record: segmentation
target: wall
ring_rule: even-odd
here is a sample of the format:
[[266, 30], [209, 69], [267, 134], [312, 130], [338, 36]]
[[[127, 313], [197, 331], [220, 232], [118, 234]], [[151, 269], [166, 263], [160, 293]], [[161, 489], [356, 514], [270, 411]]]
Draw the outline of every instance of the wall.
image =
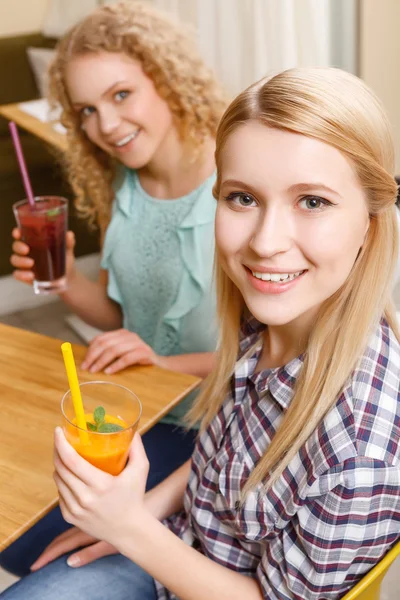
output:
[[[377, 93], [384, 103], [392, 123], [395, 137], [397, 160], [397, 173], [400, 173], [400, 27], [400, 0], [359, 0], [361, 11], [360, 34], [360, 74], [365, 80]], [[39, 30], [51, 0], [0, 0], [0, 37]], [[167, 0], [157, 0], [156, 4], [167, 4]]]
[[0, 0], [0, 37], [16, 35], [15, 34], [32, 32], [40, 30], [47, 8], [49, 4], [49, 0]]
[[360, 55], [360, 75], [375, 91], [383, 102], [388, 113], [393, 127], [396, 149], [396, 173], [400, 174], [400, 27], [400, 2], [396, 0], [361, 0]]

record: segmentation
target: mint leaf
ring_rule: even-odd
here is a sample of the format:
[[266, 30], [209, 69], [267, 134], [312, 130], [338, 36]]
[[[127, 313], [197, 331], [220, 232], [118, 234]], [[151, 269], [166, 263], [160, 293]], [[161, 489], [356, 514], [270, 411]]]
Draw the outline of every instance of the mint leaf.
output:
[[98, 428], [98, 432], [101, 433], [111, 433], [123, 430], [123, 427], [119, 425], [111, 423], [102, 423]]
[[49, 219], [53, 218], [59, 215], [60, 213], [60, 208], [59, 207], [52, 209], [48, 210], [46, 214]]
[[57, 218], [61, 211], [61, 209], [59, 208], [51, 208], [51, 209], [47, 211], [46, 216], [47, 218], [52, 220]]
[[104, 407], [100, 406], [99, 406], [97, 407], [96, 407], [93, 414], [95, 422], [98, 428], [104, 421], [105, 415], [106, 414], [105, 411]]
[[99, 406], [94, 409], [93, 416], [95, 424], [87, 422], [88, 430], [103, 433], [111, 433], [123, 430], [125, 428], [116, 424], [110, 423], [106, 423], [105, 420], [106, 413], [104, 407]]

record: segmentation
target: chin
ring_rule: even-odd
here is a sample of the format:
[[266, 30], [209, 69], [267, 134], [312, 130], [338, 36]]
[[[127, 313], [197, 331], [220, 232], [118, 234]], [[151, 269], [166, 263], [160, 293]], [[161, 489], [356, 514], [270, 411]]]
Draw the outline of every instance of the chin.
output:
[[298, 315], [292, 316], [288, 316], [272, 314], [271, 313], [259, 312], [249, 311], [254, 315], [257, 320], [266, 325], [274, 327], [284, 326], [289, 324], [295, 320]]
[[149, 161], [144, 159], [139, 159], [135, 157], [130, 157], [126, 156], [128, 157], [119, 158], [119, 161], [126, 167], [133, 170], [139, 170], [146, 166], [147, 165]]
[[249, 303], [245, 303], [250, 312], [257, 320], [266, 325], [273, 326], [283, 326], [288, 324], [300, 317], [303, 313], [298, 310], [292, 310], [288, 307], [287, 311], [283, 306], [274, 305], [270, 307], [260, 306], [257, 302], [257, 304], [251, 302]]

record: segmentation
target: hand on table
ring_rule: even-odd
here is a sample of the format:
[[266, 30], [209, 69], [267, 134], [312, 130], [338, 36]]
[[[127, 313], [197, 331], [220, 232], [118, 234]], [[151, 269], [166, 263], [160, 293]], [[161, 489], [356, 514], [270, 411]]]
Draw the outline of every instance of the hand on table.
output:
[[95, 337], [90, 344], [85, 358], [81, 366], [84, 369], [94, 373], [104, 370], [105, 373], [110, 374], [115, 373], [135, 364], [146, 365], [155, 365], [160, 364], [161, 359], [150, 346], [145, 343], [138, 335], [125, 329], [120, 329], [101, 334]]

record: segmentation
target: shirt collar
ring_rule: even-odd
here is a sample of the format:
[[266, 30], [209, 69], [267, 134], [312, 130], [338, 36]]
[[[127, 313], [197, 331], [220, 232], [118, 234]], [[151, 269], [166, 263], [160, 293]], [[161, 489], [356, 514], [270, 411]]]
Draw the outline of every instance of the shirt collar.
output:
[[134, 180], [132, 171], [127, 168], [118, 169], [117, 175], [113, 185], [115, 192], [115, 205], [124, 215], [128, 217], [131, 215], [132, 205], [132, 199], [134, 187]]
[[[253, 382], [257, 391], [260, 395], [268, 391], [284, 410], [287, 410], [293, 397], [295, 384], [300, 373], [304, 362], [304, 354], [293, 359], [284, 366], [272, 369], [266, 369], [254, 375], [254, 369], [257, 363], [259, 355], [261, 351], [261, 337], [266, 329], [266, 325], [261, 323], [252, 315], [247, 311], [243, 316], [241, 324], [239, 342], [239, 360], [244, 359], [245, 353], [250, 353], [246, 360], [255, 362], [249, 377]], [[254, 351], [250, 352], [252, 347], [254, 347]]]
[[257, 343], [265, 329], [266, 325], [260, 322], [245, 308], [241, 321], [239, 335], [239, 350], [238, 361], [242, 358], [251, 347]]
[[191, 210], [180, 225], [179, 229], [186, 229], [196, 227], [200, 225], [205, 225], [214, 221], [215, 217], [216, 201], [213, 196], [212, 191], [216, 178], [216, 172], [214, 171], [212, 175], [199, 186], [196, 191], [198, 194], [202, 193], [205, 188], [209, 188], [209, 193], [204, 195], [201, 202], [195, 202]]
[[[213, 222], [215, 217], [216, 201], [212, 194], [212, 188], [215, 182], [216, 176], [216, 171], [211, 176], [198, 187], [195, 191], [200, 194], [206, 186], [210, 188], [210, 194], [205, 194], [201, 202], [194, 202], [193, 206], [185, 218], [180, 225], [178, 229], [187, 229]], [[131, 216], [134, 200], [134, 192], [137, 180], [137, 172], [125, 167], [118, 175], [115, 186], [117, 193], [117, 208], [127, 217]]]
[[272, 369], [269, 374], [262, 372], [256, 377], [255, 384], [257, 391], [261, 393], [268, 389], [270, 393], [283, 409], [287, 410], [294, 395], [294, 390], [296, 382], [300, 374], [304, 359], [303, 355], [293, 359], [288, 363], [280, 368]]

